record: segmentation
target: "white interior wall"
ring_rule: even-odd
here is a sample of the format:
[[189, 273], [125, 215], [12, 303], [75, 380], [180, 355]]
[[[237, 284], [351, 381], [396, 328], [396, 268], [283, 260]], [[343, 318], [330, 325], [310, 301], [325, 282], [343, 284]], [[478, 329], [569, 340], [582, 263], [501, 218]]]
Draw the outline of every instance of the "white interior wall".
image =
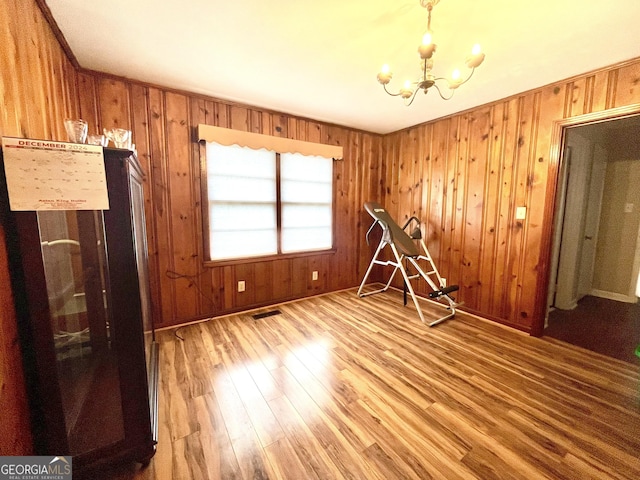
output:
[[588, 139], [582, 136], [574, 129], [567, 132], [565, 145], [570, 153], [569, 158], [565, 158], [568, 174], [562, 230], [562, 240], [560, 248], [556, 292], [554, 304], [557, 308], [568, 310], [575, 308], [579, 299], [578, 289], [580, 273], [580, 261], [582, 254], [585, 221], [593, 160], [593, 143]]

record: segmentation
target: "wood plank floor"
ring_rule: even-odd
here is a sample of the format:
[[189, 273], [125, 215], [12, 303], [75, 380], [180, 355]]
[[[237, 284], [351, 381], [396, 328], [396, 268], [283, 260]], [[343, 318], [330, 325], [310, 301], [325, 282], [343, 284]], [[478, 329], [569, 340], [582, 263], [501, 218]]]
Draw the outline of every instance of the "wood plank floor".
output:
[[391, 292], [361, 299], [351, 290], [278, 306], [282, 314], [255, 320], [247, 314], [226, 317], [161, 333], [160, 438], [157, 453], [147, 470], [118, 472], [117, 478], [154, 479], [503, 479], [640, 479], [640, 377], [637, 367], [548, 338], [540, 339], [463, 314], [432, 329], [422, 325], [412, 307], [402, 307], [401, 293]]

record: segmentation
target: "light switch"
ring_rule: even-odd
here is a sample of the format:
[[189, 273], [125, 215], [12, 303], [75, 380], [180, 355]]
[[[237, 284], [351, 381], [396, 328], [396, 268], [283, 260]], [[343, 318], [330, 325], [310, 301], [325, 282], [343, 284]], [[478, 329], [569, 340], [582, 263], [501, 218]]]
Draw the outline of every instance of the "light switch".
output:
[[526, 217], [526, 207], [522, 206], [521, 207], [517, 207], [515, 216], [516, 220], [524, 220]]

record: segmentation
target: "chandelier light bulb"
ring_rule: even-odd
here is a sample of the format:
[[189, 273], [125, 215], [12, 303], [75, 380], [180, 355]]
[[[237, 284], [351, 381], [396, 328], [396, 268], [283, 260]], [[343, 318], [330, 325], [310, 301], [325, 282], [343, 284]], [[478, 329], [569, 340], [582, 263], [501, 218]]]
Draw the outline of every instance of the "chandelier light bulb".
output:
[[430, 32], [426, 32], [423, 36], [422, 41], [422, 45], [430, 45], [432, 42], [432, 36]]
[[466, 63], [468, 67], [473, 69], [477, 67], [484, 61], [485, 55], [481, 50], [480, 44], [475, 44], [472, 49], [472, 54], [467, 58]]
[[388, 64], [384, 64], [381, 69], [377, 76], [378, 81], [383, 85], [385, 85], [389, 83], [392, 77], [392, 72], [391, 74], [390, 68]]
[[460, 72], [458, 69], [454, 69], [451, 76], [451, 80], [449, 82], [449, 88], [453, 90], [457, 88], [463, 83]]
[[404, 84], [404, 87], [400, 90], [400, 94], [402, 98], [406, 99], [410, 98], [413, 94], [413, 92], [411, 88], [411, 81], [407, 80], [406, 80]]

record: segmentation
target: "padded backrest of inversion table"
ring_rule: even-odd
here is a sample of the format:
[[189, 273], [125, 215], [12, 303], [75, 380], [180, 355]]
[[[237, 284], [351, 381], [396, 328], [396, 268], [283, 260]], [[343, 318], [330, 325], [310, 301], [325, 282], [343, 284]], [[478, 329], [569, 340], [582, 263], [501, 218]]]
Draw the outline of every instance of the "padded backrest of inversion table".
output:
[[420, 254], [419, 250], [414, 242], [408, 234], [397, 224], [383, 207], [378, 202], [365, 202], [364, 207], [367, 211], [381, 226], [383, 230], [383, 240], [389, 243], [393, 243], [401, 254], [410, 257], [415, 257]]

